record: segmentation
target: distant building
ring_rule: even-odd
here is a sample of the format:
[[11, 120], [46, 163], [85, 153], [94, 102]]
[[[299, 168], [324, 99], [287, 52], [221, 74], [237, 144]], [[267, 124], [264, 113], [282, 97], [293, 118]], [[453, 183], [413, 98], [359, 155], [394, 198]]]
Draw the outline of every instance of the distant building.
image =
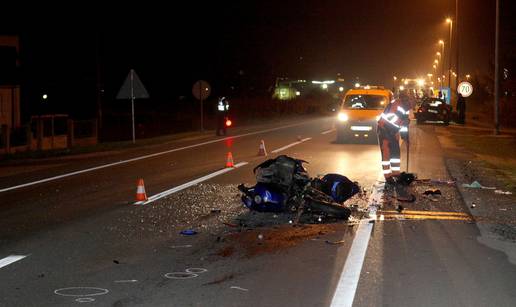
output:
[[19, 68], [19, 40], [18, 36], [0, 36], [0, 126], [6, 125], [12, 128], [16, 128], [20, 126], [20, 86], [18, 70]]

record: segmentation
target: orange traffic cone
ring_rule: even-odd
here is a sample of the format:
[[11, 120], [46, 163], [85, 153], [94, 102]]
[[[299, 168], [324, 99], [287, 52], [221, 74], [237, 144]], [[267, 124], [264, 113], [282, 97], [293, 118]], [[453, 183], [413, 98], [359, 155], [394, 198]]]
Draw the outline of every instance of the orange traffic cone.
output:
[[231, 152], [228, 152], [227, 157], [226, 168], [234, 167], [234, 164], [232, 154]]
[[261, 140], [261, 143], [260, 143], [258, 155], [261, 156], [267, 156], [267, 152], [265, 147], [264, 140]]
[[143, 179], [139, 179], [137, 185], [136, 197], [136, 201], [147, 201], [148, 199], [146, 195]]

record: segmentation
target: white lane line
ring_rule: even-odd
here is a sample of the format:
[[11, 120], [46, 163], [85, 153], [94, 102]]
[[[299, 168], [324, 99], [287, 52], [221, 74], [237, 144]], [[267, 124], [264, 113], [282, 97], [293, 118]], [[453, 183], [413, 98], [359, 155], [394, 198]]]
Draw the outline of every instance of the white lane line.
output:
[[11, 255], [0, 260], [0, 268], [7, 266], [28, 256], [26, 255]]
[[159, 199], [187, 188], [217, 176], [228, 172], [248, 164], [248, 162], [240, 162], [233, 167], [235, 168], [226, 168], [219, 170], [215, 172], [178, 186], [165, 191], [159, 193], [149, 197], [147, 201], [140, 201], [133, 203], [136, 205], [144, 205], [155, 201]]
[[336, 130], [332, 128], [332, 129], [325, 131], [321, 132], [322, 135], [324, 135], [335, 131]]
[[369, 219], [364, 220], [360, 223], [347, 258], [332, 300], [331, 306], [339, 307], [344, 306], [352, 306], [354, 299], [367, 249], [374, 223], [376, 219], [376, 212], [377, 208], [376, 204], [380, 202], [383, 191], [383, 184], [378, 184], [373, 186], [373, 191], [369, 199]]
[[290, 144], [274, 150], [270, 152], [275, 153], [276, 153], [291, 147], [302, 143], [306, 141], [313, 139], [311, 138], [306, 138], [301, 140]]
[[174, 152], [197, 147], [230, 139], [240, 138], [243, 137], [258, 134], [274, 131], [301, 125], [305, 124], [309, 121], [305, 121], [305, 122], [273, 128], [263, 130], [239, 135], [227, 137], [220, 139], [213, 140], [169, 150], [152, 154], [142, 156], [107, 164], [68, 173], [35, 181], [22, 184], [10, 187], [0, 189], [0, 193], [25, 187], [60, 179], [80, 174], [89, 172], [114, 166], [128, 163], [140, 160], [158, 156]]

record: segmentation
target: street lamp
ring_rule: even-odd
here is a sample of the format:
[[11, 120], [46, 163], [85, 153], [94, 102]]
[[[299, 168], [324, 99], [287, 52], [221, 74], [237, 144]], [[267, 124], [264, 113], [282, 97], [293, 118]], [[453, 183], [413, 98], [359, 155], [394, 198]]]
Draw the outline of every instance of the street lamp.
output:
[[396, 76], [393, 76], [393, 90], [396, 86], [396, 82], [397, 78]]

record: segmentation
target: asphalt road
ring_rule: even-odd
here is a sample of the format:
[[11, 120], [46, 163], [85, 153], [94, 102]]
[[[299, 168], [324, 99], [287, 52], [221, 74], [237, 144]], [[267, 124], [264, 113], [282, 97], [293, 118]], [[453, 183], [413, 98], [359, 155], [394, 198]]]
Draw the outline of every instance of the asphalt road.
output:
[[[341, 173], [358, 182], [376, 197], [381, 197], [381, 183], [377, 182], [380, 169], [380, 154], [377, 146], [360, 144], [335, 144], [331, 120], [325, 118], [294, 123], [282, 123], [233, 132], [233, 137], [221, 138], [206, 136], [124, 151], [38, 161], [0, 167], [0, 286], [2, 306], [70, 306], [82, 304], [100, 306], [327, 306], [342, 303], [358, 306], [515, 306], [516, 268], [503, 253], [479, 244], [477, 226], [467, 219], [467, 211], [454, 186], [438, 185], [443, 193], [435, 201], [422, 197], [423, 191], [436, 185], [420, 184], [413, 191], [419, 196], [416, 203], [402, 203], [384, 196], [377, 214], [378, 219], [335, 223], [329, 220], [292, 227], [289, 215], [255, 214], [242, 207], [236, 187], [239, 183], [254, 184], [252, 168], [265, 159], [256, 155], [263, 139], [268, 152], [293, 145], [278, 152], [309, 161], [308, 169], [312, 176], [332, 172]], [[409, 170], [417, 173], [419, 178], [448, 178], [439, 144], [430, 125], [411, 129], [411, 152]], [[137, 178], [143, 178], [148, 197], [211, 174], [215, 177], [144, 205], [134, 205]], [[232, 153], [235, 164], [242, 166], [217, 175], [217, 171], [224, 168], [228, 152]], [[400, 204], [417, 213], [410, 215], [392, 214]], [[366, 199], [353, 199], [363, 210], [374, 201]], [[178, 234], [183, 229], [196, 229], [198, 235], [186, 236]], [[450, 221], [448, 212], [457, 212], [459, 219]]]

